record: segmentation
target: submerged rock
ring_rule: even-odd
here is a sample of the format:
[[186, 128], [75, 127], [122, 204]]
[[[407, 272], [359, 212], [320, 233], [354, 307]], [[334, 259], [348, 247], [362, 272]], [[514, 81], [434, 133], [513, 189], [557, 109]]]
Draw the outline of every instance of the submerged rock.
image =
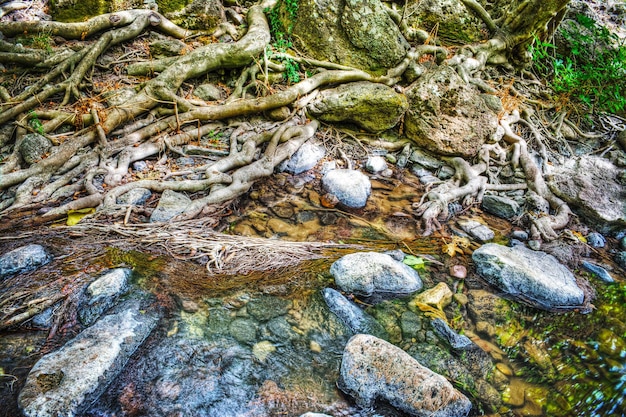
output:
[[15, 274], [27, 272], [35, 269], [50, 262], [53, 257], [43, 246], [35, 244], [30, 244], [25, 246], [19, 247], [0, 256], [0, 278]]
[[611, 283], [616, 282], [606, 269], [598, 265], [586, 261], [582, 261], [581, 265], [588, 271], [594, 274], [604, 282]]
[[467, 336], [459, 334], [452, 329], [450, 327], [445, 321], [439, 318], [435, 318], [431, 323], [432, 326], [436, 333], [451, 346], [454, 350], [468, 350], [472, 348], [477, 347]]
[[122, 369], [130, 357], [156, 325], [158, 319], [156, 315], [143, 312], [138, 301], [131, 301], [116, 313], [106, 316], [71, 340], [60, 349], [42, 357], [31, 370], [19, 395], [18, 403], [26, 417], [50, 417], [79, 415], [103, 393], [106, 388]]
[[330, 288], [325, 288], [322, 292], [325, 301], [329, 308], [352, 332], [356, 334], [360, 333], [373, 335], [383, 339], [388, 339], [388, 335], [380, 323], [379, 323], [371, 316], [350, 301], [337, 291]]
[[249, 301], [246, 306], [247, 312], [258, 321], [263, 322], [286, 314], [292, 306], [291, 301], [277, 297], [271, 296], [260, 296]]
[[359, 171], [347, 169], [337, 169], [327, 172], [322, 179], [322, 187], [326, 192], [335, 196], [342, 205], [351, 208], [362, 208], [366, 205], [367, 200], [371, 193], [371, 183], [368, 177]]
[[84, 304], [79, 311], [79, 318], [82, 324], [87, 325], [91, 325], [103, 312], [112, 307], [116, 299], [122, 294], [127, 291], [129, 278], [132, 272], [129, 268], [117, 268], [109, 271], [98, 278], [87, 287], [86, 294], [87, 298]]
[[548, 309], [571, 309], [581, 307], [584, 301], [584, 292], [578, 287], [574, 275], [551, 255], [544, 252], [530, 250], [522, 246], [508, 247], [496, 244], [485, 244], [475, 251], [472, 256], [478, 273], [490, 283], [516, 299], [527, 302], [539, 308]]
[[365, 296], [382, 295], [406, 295], [421, 290], [423, 286], [420, 276], [415, 270], [385, 254], [373, 252], [359, 252], [343, 256], [331, 265], [330, 272], [335, 279], [335, 283], [344, 291]]
[[400, 348], [373, 336], [359, 334], [350, 339], [344, 350], [340, 371], [339, 388], [346, 393], [354, 397], [358, 405], [370, 408], [377, 399], [385, 400], [395, 407], [412, 415], [422, 417], [460, 417], [468, 415], [471, 408], [471, 402], [450, 384], [444, 377], [423, 366]]
[[[248, 415], [252, 416], [271, 415], [258, 403], [254, 403], [255, 395], [262, 383], [268, 376], [265, 370], [268, 366], [254, 356], [252, 349], [239, 346], [235, 340], [224, 338], [214, 341], [208, 341], [202, 338], [187, 339], [175, 336], [159, 339], [147, 352], [135, 358], [101, 400], [90, 409], [89, 415], [118, 415], [122, 416], [135, 415], [127, 411], [128, 406], [137, 407], [132, 410], [142, 410], [138, 415], [155, 416], [229, 417]], [[108, 404], [117, 404], [123, 405], [117, 412], [111, 412]], [[270, 361], [274, 354], [269, 354], [264, 360]], [[265, 344], [260, 348], [267, 350], [269, 345]]]

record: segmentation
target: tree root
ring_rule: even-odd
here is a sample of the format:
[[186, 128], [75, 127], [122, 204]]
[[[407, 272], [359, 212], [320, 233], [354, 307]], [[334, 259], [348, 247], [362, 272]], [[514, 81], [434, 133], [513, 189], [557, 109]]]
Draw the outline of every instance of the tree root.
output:
[[422, 231], [423, 235], [429, 235], [441, 227], [440, 219], [448, 218], [448, 205], [459, 200], [465, 206], [481, 202], [486, 190], [501, 191], [508, 191], [518, 189], [528, 189], [547, 202], [553, 214], [545, 212], [530, 216], [531, 222], [531, 235], [533, 239], [551, 241], [558, 237], [557, 231], [567, 226], [571, 213], [568, 205], [550, 191], [545, 182], [541, 170], [530, 155], [526, 142], [523, 138], [513, 132], [511, 125], [520, 121], [519, 111], [515, 111], [510, 115], [506, 115], [499, 121], [504, 133], [503, 139], [510, 147], [509, 163], [514, 167], [520, 166], [524, 172], [526, 179], [526, 184], [497, 184], [489, 183], [489, 178], [481, 174], [488, 172], [492, 152], [497, 158], [495, 162], [500, 166], [503, 162], [502, 147], [487, 144], [479, 153], [479, 163], [472, 165], [461, 158], [448, 158], [448, 163], [455, 168], [456, 173], [450, 180], [425, 194], [420, 202], [414, 204], [416, 216], [421, 217]]

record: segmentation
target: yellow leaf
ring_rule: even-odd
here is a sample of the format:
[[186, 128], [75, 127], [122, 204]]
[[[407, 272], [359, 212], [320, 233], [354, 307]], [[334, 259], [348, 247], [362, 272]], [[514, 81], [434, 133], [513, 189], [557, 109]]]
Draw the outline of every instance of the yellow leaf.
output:
[[415, 302], [415, 306], [427, 316], [427, 317], [432, 318], [439, 318], [447, 322], [447, 318], [442, 310], [431, 306], [427, 304], [419, 302]]
[[575, 231], [570, 232], [580, 241], [583, 243], [587, 243], [587, 239], [580, 233], [581, 232]]
[[73, 226], [79, 223], [81, 219], [89, 214], [92, 214], [96, 212], [96, 208], [83, 208], [85, 209], [73, 210], [69, 210], [68, 212], [67, 225], [69, 226]]
[[451, 242], [442, 246], [442, 250], [444, 254], [448, 254], [450, 257], [454, 257], [457, 254], [462, 254], [464, 253], [463, 249], [468, 249], [471, 243], [468, 237], [453, 236]]

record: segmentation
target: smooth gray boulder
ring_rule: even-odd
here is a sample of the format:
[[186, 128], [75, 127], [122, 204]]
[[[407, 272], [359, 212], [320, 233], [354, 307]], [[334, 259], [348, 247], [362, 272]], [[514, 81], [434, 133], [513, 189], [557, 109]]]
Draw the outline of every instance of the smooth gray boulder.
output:
[[308, 107], [308, 112], [315, 117], [326, 122], [347, 122], [352, 123], [369, 132], [378, 133], [393, 128], [400, 120], [408, 107], [408, 102], [406, 96], [397, 92], [392, 88], [382, 84], [363, 81], [343, 84], [339, 87], [323, 90]]
[[314, 167], [325, 155], [326, 151], [324, 147], [319, 144], [309, 141], [307, 141], [287, 160], [279, 165], [279, 170], [287, 172], [296, 175], [306, 171]]
[[100, 396], [125, 365], [132, 354], [141, 344], [157, 324], [158, 318], [155, 314], [147, 313], [141, 309], [139, 302], [134, 300], [124, 305], [118, 312], [106, 316], [71, 340], [60, 349], [42, 357], [31, 370], [18, 397], [18, 403], [26, 417], [70, 417], [79, 415]]
[[150, 222], [165, 222], [184, 212], [187, 207], [191, 204], [191, 199], [185, 195], [181, 193], [169, 190], [165, 190], [162, 194], [157, 206], [150, 217]]
[[554, 309], [563, 310], [578, 308], [582, 306], [584, 301], [584, 292], [577, 284], [574, 275], [554, 257], [544, 252], [531, 250], [521, 245], [510, 247], [490, 243], [482, 246], [473, 253], [472, 257], [478, 273], [492, 285], [498, 288], [514, 298], [527, 302], [536, 307], [550, 310]]
[[419, 274], [412, 268], [386, 254], [371, 252], [359, 252], [346, 255], [336, 261], [331, 265], [330, 272], [334, 277], [336, 285], [345, 292], [354, 293], [368, 297], [375, 295], [381, 296], [398, 295], [406, 295], [421, 290], [423, 285]]
[[349, 208], [364, 208], [371, 193], [371, 183], [368, 177], [359, 171], [347, 169], [336, 169], [328, 172], [322, 177], [322, 187], [324, 191], [337, 197], [339, 203]]
[[336, 290], [329, 288], [325, 288], [322, 292], [325, 301], [330, 310], [355, 334], [370, 334], [383, 339], [388, 339], [388, 336], [382, 325], [375, 320], [375, 319], [349, 300]]
[[53, 258], [52, 256], [43, 246], [35, 244], [30, 244], [25, 246], [19, 247], [0, 256], [0, 278], [6, 277], [10, 275], [27, 272], [35, 269], [50, 262]]
[[579, 158], [567, 160], [564, 165], [555, 167], [551, 173], [548, 185], [553, 193], [567, 202], [575, 213], [594, 226], [602, 233], [607, 233], [623, 229], [626, 225], [626, 185], [619, 180], [623, 171], [604, 158], [593, 156], [583, 156]]
[[384, 400], [393, 406], [412, 415], [419, 417], [460, 417], [467, 416], [471, 408], [471, 403], [462, 393], [455, 389], [447, 379], [425, 367], [401, 349], [385, 341], [370, 335], [359, 334], [352, 337], [344, 349], [340, 371], [338, 387], [356, 400], [357, 404], [363, 407], [371, 407], [376, 399]]

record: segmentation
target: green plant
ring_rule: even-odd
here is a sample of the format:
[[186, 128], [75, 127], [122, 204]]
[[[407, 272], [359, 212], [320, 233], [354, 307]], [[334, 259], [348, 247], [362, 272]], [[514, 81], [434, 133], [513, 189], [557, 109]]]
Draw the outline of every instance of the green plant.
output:
[[298, 83], [300, 80], [299, 67], [298, 63], [291, 59], [286, 59], [282, 62], [285, 68], [285, 71], [283, 75], [286, 80], [290, 83]]
[[[284, 54], [292, 47], [291, 36], [294, 22], [297, 18], [298, 4], [298, 0], [279, 0], [272, 9], [266, 8], [265, 10], [273, 39], [272, 49], [279, 53]], [[296, 83], [300, 81], [300, 68], [298, 63], [292, 59], [283, 56], [278, 59], [282, 62], [285, 69], [283, 75], [284, 79], [291, 83]], [[286, 19], [289, 23], [285, 29], [282, 17], [286, 14]], [[270, 50], [269, 57], [272, 55]]]
[[552, 44], [536, 38], [531, 48], [534, 68], [540, 76], [548, 77], [551, 88], [557, 93], [566, 97], [572, 97], [588, 106], [592, 112], [597, 111], [619, 112], [626, 107], [626, 43], [603, 26], [599, 25], [592, 19], [583, 15], [578, 15], [575, 22], [565, 24], [559, 31], [569, 46], [568, 50], [562, 51]]
[[53, 52], [52, 47], [52, 39], [50, 33], [41, 32], [34, 35], [20, 37], [17, 39], [19, 43], [34, 48], [41, 49], [49, 53]]
[[31, 110], [30, 112], [29, 110], [29, 120], [28, 122], [32, 129], [33, 129], [38, 133], [42, 135], [45, 133], [44, 127], [42, 122], [39, 119], [35, 111]]
[[[265, 12], [267, 16], [271, 34], [275, 40], [284, 39], [289, 38], [293, 29], [293, 25], [297, 17], [298, 5], [298, 0], [278, 0], [272, 9], [266, 7]], [[281, 16], [285, 14], [287, 15], [286, 20], [289, 22], [287, 27], [284, 26]]]

